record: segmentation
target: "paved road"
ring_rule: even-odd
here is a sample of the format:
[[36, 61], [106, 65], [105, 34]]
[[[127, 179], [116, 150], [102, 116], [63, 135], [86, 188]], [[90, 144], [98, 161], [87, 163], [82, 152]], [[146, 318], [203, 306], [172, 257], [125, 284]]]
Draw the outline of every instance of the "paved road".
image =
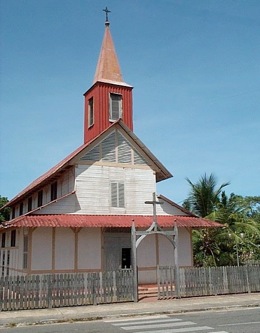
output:
[[171, 315], [157, 315], [137, 317], [127, 317], [119, 319], [113, 318], [100, 321], [73, 323], [21, 327], [0, 329], [0, 333], [62, 333], [71, 333], [75, 332], [80, 333], [127, 333], [185, 333], [189, 332], [196, 333], [260, 333], [260, 308], [247, 308], [243, 309], [220, 311], [210, 311], [194, 313], [190, 313]]

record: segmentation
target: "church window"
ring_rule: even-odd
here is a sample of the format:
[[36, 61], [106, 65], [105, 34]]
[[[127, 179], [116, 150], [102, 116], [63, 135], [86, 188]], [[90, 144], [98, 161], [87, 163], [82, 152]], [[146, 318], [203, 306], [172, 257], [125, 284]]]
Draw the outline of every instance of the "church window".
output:
[[122, 95], [113, 93], [111, 93], [110, 96], [110, 102], [109, 119], [111, 121], [115, 121], [122, 117]]
[[28, 211], [28, 212], [32, 210], [32, 197], [29, 197], [28, 200], [27, 204], [28, 206], [27, 205]]
[[57, 182], [55, 182], [51, 184], [51, 201], [55, 200], [56, 198], [57, 200]]
[[11, 233], [11, 247], [15, 247], [16, 245], [16, 230], [12, 230]]
[[19, 215], [22, 215], [23, 213], [23, 202], [21, 202], [19, 208]]
[[88, 127], [91, 127], [94, 123], [94, 106], [93, 97], [89, 99], [88, 104]]
[[4, 276], [5, 270], [5, 252], [4, 250], [2, 257], [2, 276]]
[[38, 197], [37, 204], [38, 207], [42, 206], [43, 202], [43, 192], [41, 189], [38, 193]]
[[15, 217], [15, 210], [16, 210], [14, 206], [12, 209], [12, 219], [16, 218]]
[[5, 248], [6, 242], [6, 233], [2, 233], [2, 238], [1, 247], [4, 248]]
[[125, 204], [124, 195], [124, 183], [120, 182], [112, 182], [111, 185], [111, 206], [113, 207], [124, 208]]

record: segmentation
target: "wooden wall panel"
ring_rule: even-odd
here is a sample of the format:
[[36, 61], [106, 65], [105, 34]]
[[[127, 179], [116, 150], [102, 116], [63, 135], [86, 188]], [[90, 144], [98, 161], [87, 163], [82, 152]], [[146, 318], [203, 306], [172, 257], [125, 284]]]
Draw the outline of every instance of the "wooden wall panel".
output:
[[[152, 194], [155, 190], [155, 177], [153, 171], [150, 169], [144, 169], [126, 168], [107, 166], [99, 166], [94, 164], [92, 165], [78, 165], [77, 169], [76, 184], [77, 197], [79, 204], [79, 209], [76, 213], [89, 214], [152, 214], [152, 209], [151, 205], [146, 205], [144, 202], [151, 199]], [[125, 188], [125, 208], [115, 208], [110, 206], [110, 181], [120, 181], [124, 182]]]

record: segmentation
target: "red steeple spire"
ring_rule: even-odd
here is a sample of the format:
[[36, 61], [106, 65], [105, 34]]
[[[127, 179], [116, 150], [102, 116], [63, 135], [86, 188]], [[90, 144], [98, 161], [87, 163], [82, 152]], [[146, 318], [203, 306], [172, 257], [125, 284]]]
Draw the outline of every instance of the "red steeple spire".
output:
[[110, 26], [108, 19], [108, 13], [111, 13], [107, 8], [103, 10], [107, 13], [106, 14], [105, 31], [101, 48], [98, 61], [94, 78], [93, 83], [94, 85], [98, 81], [118, 84], [119, 83], [123, 85], [127, 85], [123, 80], [123, 79], [119, 63], [115, 49], [109, 26]]
[[85, 93], [85, 110], [84, 133], [84, 142], [86, 143], [94, 138], [107, 128], [115, 121], [121, 118], [126, 125], [133, 131], [132, 100], [132, 87], [123, 81], [119, 63], [110, 31], [108, 17], [109, 9], [105, 9], [106, 14], [105, 31], [99, 57], [94, 78], [93, 86]]
[[95, 74], [93, 83], [99, 81], [108, 82], [106, 81], [118, 82], [123, 83], [123, 81], [119, 63], [116, 53], [109, 26], [109, 22], [106, 21], [105, 26], [105, 31], [103, 40], [98, 61]]

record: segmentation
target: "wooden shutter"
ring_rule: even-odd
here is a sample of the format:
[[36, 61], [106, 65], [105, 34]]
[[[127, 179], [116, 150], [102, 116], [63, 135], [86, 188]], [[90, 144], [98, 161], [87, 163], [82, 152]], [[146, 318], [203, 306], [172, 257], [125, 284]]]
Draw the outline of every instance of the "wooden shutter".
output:
[[124, 203], [124, 183], [118, 183], [118, 195], [119, 199], [118, 202], [120, 208], [123, 208], [125, 206]]
[[117, 201], [118, 203], [117, 196], [118, 198], [117, 191], [117, 185], [119, 185], [115, 182], [114, 182], [112, 183], [111, 184], [111, 206], [113, 207], [117, 207]]
[[124, 193], [124, 183], [112, 182], [111, 185], [111, 206], [114, 207], [124, 208], [125, 204]]

